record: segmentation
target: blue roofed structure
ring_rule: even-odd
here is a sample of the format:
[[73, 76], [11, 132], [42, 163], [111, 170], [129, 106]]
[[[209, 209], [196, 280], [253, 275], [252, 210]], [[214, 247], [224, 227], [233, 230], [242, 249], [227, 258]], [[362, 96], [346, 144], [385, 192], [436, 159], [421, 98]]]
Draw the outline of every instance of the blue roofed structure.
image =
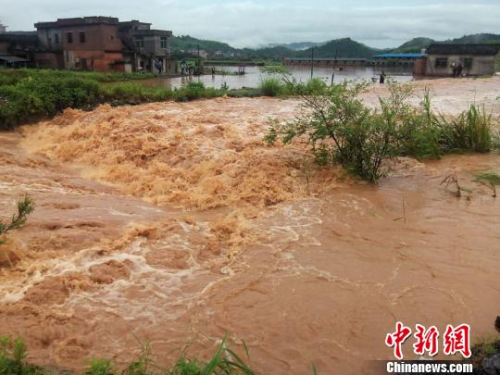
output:
[[375, 58], [396, 59], [416, 59], [421, 58], [425, 56], [426, 55], [419, 52], [417, 53], [385, 53], [374, 56]]

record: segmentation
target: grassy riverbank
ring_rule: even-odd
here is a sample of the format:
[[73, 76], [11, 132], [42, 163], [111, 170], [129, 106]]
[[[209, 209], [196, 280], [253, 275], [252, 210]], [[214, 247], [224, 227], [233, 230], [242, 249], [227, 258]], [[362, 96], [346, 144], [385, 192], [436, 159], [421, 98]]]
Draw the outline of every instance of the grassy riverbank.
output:
[[109, 73], [44, 70], [24, 69], [14, 70], [0, 69], [0, 130], [7, 130], [21, 124], [35, 122], [45, 118], [49, 118], [61, 112], [66, 108], [72, 108], [90, 110], [103, 103], [109, 103], [115, 106], [174, 100], [175, 101], [187, 101], [205, 98], [212, 98], [227, 95], [231, 97], [288, 96], [303, 92], [310, 93], [324, 88], [319, 81], [313, 80], [306, 84], [300, 84], [296, 86], [286, 85], [277, 78], [269, 78], [261, 82], [260, 88], [247, 88], [231, 90], [227, 87], [215, 88], [207, 88], [201, 83], [190, 83], [186, 86], [178, 89], [145, 87], [140, 84], [140, 80], [155, 77], [151, 74]]
[[[21, 124], [33, 122], [45, 118], [49, 118], [61, 112], [66, 108], [91, 109], [102, 103], [109, 103], [113, 105], [136, 104], [169, 100], [186, 101], [202, 98], [210, 98], [222, 96], [227, 93], [226, 89], [205, 88], [203, 84], [193, 83], [179, 89], [157, 88], [146, 88], [135, 82], [141, 79], [151, 78], [151, 75], [141, 74], [109, 73], [37, 70], [0, 70], [0, 130], [5, 130]], [[103, 84], [114, 81], [113, 85]]]

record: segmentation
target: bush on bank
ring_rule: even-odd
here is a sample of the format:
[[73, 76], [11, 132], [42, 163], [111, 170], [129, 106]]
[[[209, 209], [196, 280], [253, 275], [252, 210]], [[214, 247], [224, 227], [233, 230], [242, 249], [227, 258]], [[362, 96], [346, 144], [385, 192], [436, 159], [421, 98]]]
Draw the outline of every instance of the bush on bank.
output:
[[447, 153], [456, 152], [488, 152], [492, 146], [492, 117], [477, 105], [472, 105], [458, 116], [437, 115], [432, 111], [429, 93], [426, 92], [420, 106], [416, 108], [407, 102], [412, 93], [412, 87], [408, 85], [389, 84], [389, 98], [379, 100], [379, 106], [375, 109], [367, 107], [358, 95], [365, 90], [368, 85], [361, 83], [347, 83], [326, 87], [310, 80], [310, 85], [294, 84], [288, 80], [287, 85], [294, 87], [297, 95], [302, 98], [304, 111], [293, 120], [286, 123], [272, 122], [268, 133], [264, 139], [270, 145], [280, 139], [286, 144], [298, 137], [307, 136], [316, 162], [321, 165], [339, 163], [349, 171], [367, 181], [375, 182], [387, 172], [383, 167], [383, 161], [398, 156], [410, 156], [418, 159], [429, 158], [437, 158]]
[[48, 78], [82, 78], [92, 80], [98, 82], [113, 82], [134, 81], [153, 78], [156, 76], [150, 73], [136, 73], [114, 72], [104, 73], [106, 72], [81, 71], [61, 70], [39, 69], [0, 69], [0, 85], [11, 84], [15, 84], [21, 80], [28, 77], [37, 78], [37, 77]]

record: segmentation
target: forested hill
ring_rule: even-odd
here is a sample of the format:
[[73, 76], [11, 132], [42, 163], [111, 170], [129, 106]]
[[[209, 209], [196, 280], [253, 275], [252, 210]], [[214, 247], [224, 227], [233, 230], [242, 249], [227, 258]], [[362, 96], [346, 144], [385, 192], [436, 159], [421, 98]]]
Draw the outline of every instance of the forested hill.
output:
[[500, 43], [500, 35], [483, 33], [470, 35], [448, 40], [438, 41], [424, 37], [415, 38], [395, 48], [382, 50], [373, 48], [348, 38], [344, 38], [318, 44], [305, 49], [295, 49], [299, 47], [312, 46], [311, 42], [285, 44], [256, 49], [245, 48], [241, 49], [235, 48], [226, 43], [199, 39], [189, 36], [173, 36], [171, 43], [171, 47], [174, 57], [193, 55], [199, 46], [201, 50], [207, 53], [209, 58], [225, 59], [280, 60], [286, 57], [310, 57], [314, 47], [314, 57], [319, 58], [369, 58], [384, 51], [397, 52], [418, 52], [433, 43]]

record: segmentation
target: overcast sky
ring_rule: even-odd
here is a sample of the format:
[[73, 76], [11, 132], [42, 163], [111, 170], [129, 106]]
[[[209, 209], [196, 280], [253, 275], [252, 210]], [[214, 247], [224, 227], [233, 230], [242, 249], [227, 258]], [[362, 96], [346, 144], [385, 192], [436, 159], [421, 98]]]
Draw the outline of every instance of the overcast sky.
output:
[[500, 0], [356, 0], [302, 0], [280, 1], [250, 0], [239, 1], [233, 0], [151, 0], [147, 1], [111, 0], [87, 0], [83, 1], [51, 0], [0, 0], [0, 20], [12, 30], [33, 30], [33, 24], [38, 21], [50, 21], [60, 18], [97, 15], [118, 17], [122, 20], [136, 19], [153, 23], [153, 28], [172, 30], [175, 35], [189, 35], [199, 38], [223, 41], [237, 47], [257, 47], [272, 43], [309, 41], [320, 42], [343, 37], [349, 37], [373, 47], [394, 47], [414, 37], [425, 36], [439, 40], [457, 37], [467, 34], [483, 32], [500, 33]]

